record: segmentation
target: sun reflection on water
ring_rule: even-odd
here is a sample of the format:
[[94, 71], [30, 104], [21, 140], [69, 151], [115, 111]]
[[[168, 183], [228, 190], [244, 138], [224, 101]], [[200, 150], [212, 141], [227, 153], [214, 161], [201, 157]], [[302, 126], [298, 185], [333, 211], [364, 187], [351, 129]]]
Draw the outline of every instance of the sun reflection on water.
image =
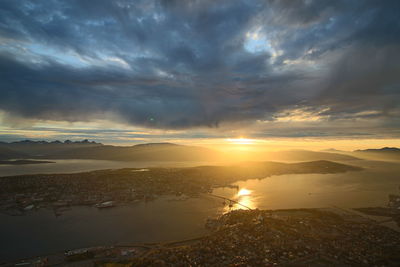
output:
[[239, 203], [232, 202], [230, 203], [228, 202], [224, 209], [224, 212], [228, 212], [232, 210], [243, 209], [249, 208], [252, 209], [258, 208], [257, 207], [254, 196], [252, 195], [253, 191], [245, 188], [241, 188], [235, 195], [231, 197], [231, 199], [238, 202]]
[[247, 196], [251, 195], [252, 191], [245, 188], [243, 188], [239, 190], [237, 194], [238, 197]]

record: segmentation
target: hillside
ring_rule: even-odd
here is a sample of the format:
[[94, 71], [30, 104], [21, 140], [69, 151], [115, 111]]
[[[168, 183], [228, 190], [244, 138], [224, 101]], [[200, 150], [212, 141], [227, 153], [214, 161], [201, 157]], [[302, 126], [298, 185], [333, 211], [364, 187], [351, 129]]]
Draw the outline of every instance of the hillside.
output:
[[0, 142], [0, 148], [11, 150], [22, 154], [21, 157], [24, 157], [24, 155], [31, 158], [38, 157], [44, 157], [51, 154], [55, 152], [60, 153], [65, 152], [79, 148], [83, 148], [98, 147], [103, 145], [101, 143], [91, 142], [87, 140], [79, 141], [75, 141], [75, 142], [67, 140], [63, 142], [59, 141], [48, 142], [46, 141], [40, 141], [22, 140], [24, 141], [12, 142], [10, 143]]
[[73, 149], [66, 151], [62, 151], [46, 155], [46, 158], [55, 159], [97, 159], [108, 160], [131, 161], [206, 161], [221, 160], [222, 156], [220, 153], [210, 149], [192, 146], [187, 146], [165, 143], [156, 143], [154, 144], [150, 144], [138, 145], [127, 147], [111, 146], [107, 145], [85, 148], [87, 147]]
[[313, 161], [320, 160], [337, 161], [341, 161], [358, 160], [358, 158], [353, 156], [339, 153], [329, 152], [321, 152], [302, 150], [291, 150], [287, 151], [272, 152], [267, 155], [272, 159], [279, 161]]
[[378, 149], [373, 149], [357, 150], [352, 153], [357, 156], [362, 157], [378, 160], [400, 160], [400, 149], [395, 147], [386, 147]]
[[53, 142], [39, 141], [32, 141], [26, 140], [24, 141], [9, 143], [0, 143], [0, 159], [23, 158], [46, 159], [92, 159], [107, 160], [130, 161], [217, 161], [223, 159], [222, 153], [209, 149], [201, 147], [179, 145], [168, 143], [158, 143], [142, 144], [131, 146], [120, 146], [104, 145], [100, 143], [91, 142], [86, 140], [75, 142], [68, 141], [63, 142], [57, 141]]

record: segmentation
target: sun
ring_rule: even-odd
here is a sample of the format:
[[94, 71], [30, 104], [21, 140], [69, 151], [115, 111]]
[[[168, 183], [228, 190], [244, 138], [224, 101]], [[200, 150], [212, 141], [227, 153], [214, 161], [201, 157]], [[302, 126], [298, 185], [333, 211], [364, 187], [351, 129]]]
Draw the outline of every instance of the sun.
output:
[[254, 139], [250, 139], [241, 137], [239, 138], [233, 138], [225, 139], [229, 142], [233, 144], [244, 145], [254, 144], [255, 140]]

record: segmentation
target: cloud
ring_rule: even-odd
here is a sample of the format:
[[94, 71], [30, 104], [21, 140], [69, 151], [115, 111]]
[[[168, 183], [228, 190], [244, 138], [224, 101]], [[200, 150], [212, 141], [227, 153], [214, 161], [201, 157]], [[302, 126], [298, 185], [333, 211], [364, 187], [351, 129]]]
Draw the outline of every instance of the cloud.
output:
[[110, 114], [122, 122], [149, 128], [182, 129], [205, 127], [222, 127], [260, 121], [274, 122], [279, 115], [290, 110], [305, 110], [332, 125], [344, 119], [362, 119], [363, 125], [377, 127], [371, 117], [379, 116], [383, 124], [395, 128], [399, 126], [395, 117], [400, 113], [400, 21], [398, 17], [399, 1], [314, 1], [310, 0], [272, 1], [99, 1], [95, 2], [51, 0], [45, 2], [29, 1], [9, 1], [0, 3], [0, 109], [12, 115], [32, 120], [75, 121], [87, 121], [104, 118]]

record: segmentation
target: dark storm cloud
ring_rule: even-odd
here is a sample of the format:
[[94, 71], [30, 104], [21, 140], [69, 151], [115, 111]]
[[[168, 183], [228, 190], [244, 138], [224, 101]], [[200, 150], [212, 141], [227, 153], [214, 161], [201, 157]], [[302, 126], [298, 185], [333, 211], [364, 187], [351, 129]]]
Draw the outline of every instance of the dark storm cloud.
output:
[[372, 111], [387, 120], [399, 114], [400, 92], [400, 34], [400, 1], [310, 1], [147, 1], [18, 1], [12, 0], [0, 2], [0, 109], [22, 118], [79, 121], [100, 118], [109, 112], [132, 124], [161, 128], [187, 128], [201, 126], [213, 127], [223, 123], [257, 120], [272, 120], [283, 110], [306, 108], [310, 110], [324, 109], [323, 115], [333, 121], [344, 118], [364, 117]]

